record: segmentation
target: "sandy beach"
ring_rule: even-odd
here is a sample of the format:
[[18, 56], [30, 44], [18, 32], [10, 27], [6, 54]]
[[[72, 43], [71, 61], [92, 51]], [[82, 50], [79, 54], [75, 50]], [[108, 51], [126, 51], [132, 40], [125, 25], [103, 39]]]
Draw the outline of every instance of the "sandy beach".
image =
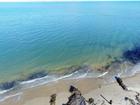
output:
[[[113, 105], [126, 105], [126, 101], [124, 99], [125, 96], [135, 99], [135, 92], [129, 92], [122, 90], [122, 89], [117, 83], [113, 83], [107, 84], [104, 80], [103, 78], [93, 79], [94, 78], [90, 78], [88, 79], [69, 80], [60, 80], [46, 85], [40, 86], [33, 88], [28, 89], [21, 92], [15, 93], [14, 93], [12, 97], [6, 97], [8, 98], [4, 100], [6, 101], [1, 102], [0, 105], [49, 105], [50, 95], [56, 93], [57, 95], [56, 101], [56, 105], [61, 105], [64, 103], [66, 103], [70, 94], [68, 91], [70, 85], [74, 85], [76, 87], [82, 92], [83, 96], [87, 99], [91, 97], [95, 99], [95, 103], [97, 103], [97, 105], [101, 105], [102, 102], [103, 104], [103, 100], [100, 96], [100, 94], [101, 94], [109, 100], [113, 100]], [[136, 76], [125, 78], [123, 80], [125, 84], [126, 84], [128, 88], [135, 91], [140, 92], [140, 74], [134, 75]], [[107, 105], [106, 101], [105, 104], [106, 105]]]

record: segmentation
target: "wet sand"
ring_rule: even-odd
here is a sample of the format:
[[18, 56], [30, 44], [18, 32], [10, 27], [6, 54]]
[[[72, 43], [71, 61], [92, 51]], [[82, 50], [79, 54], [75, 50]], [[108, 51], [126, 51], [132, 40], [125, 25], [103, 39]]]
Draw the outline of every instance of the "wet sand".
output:
[[[49, 105], [49, 103], [50, 95], [56, 93], [57, 95], [56, 101], [56, 105], [61, 105], [64, 103], [66, 103], [68, 98], [70, 94], [68, 91], [70, 85], [74, 85], [75, 86], [82, 92], [83, 96], [87, 99], [91, 97], [92, 97], [96, 100], [94, 101], [100, 105], [103, 101], [104, 100], [100, 97], [100, 93], [101, 94], [107, 98], [108, 100], [112, 99], [113, 101], [113, 105], [125, 105], [126, 103], [126, 101], [124, 101], [124, 97], [127, 96], [131, 98], [134, 98], [135, 92], [127, 92], [121, 89], [121, 87], [116, 83], [107, 84], [102, 78], [95, 79], [93, 78], [88, 78], [90, 79], [86, 79], [68, 80], [63, 80], [57, 81], [53, 83], [49, 83], [49, 84], [33, 88], [32, 88], [22, 91], [22, 94], [9, 98], [8, 98], [4, 101], [0, 103], [0, 105]], [[132, 77], [124, 78], [124, 82], [128, 87], [129, 88], [134, 90], [140, 92], [140, 74], [138, 74]]]

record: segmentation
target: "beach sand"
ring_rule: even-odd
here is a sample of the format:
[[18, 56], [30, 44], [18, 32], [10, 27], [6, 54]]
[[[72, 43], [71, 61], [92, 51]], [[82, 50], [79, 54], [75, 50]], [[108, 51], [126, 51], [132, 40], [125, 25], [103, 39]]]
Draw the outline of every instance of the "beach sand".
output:
[[[18, 94], [12, 97], [9, 97], [4, 101], [0, 103], [0, 105], [49, 105], [50, 95], [55, 93], [57, 94], [56, 101], [56, 105], [61, 105], [64, 103], [66, 103], [70, 94], [68, 91], [70, 85], [74, 85], [76, 87], [82, 92], [83, 96], [87, 99], [91, 97], [92, 97], [95, 99], [95, 103], [99, 103], [96, 105], [102, 105], [100, 104], [104, 101], [103, 100], [100, 96], [100, 94], [101, 94], [109, 100], [113, 100], [113, 105], [126, 105], [126, 101], [124, 101], [124, 97], [127, 96], [134, 99], [135, 97], [135, 92], [129, 92], [122, 90], [122, 89], [116, 82], [114, 83], [107, 84], [107, 82], [102, 78], [97, 78], [99, 79], [90, 78], [86, 79], [82, 78], [84, 79], [70, 80], [61, 80], [50, 83], [46, 85], [36, 87], [24, 90], [19, 96], [18, 93], [14, 93], [14, 94]], [[138, 74], [132, 77], [128, 77], [123, 79], [124, 83], [129, 87], [127, 88], [140, 92], [140, 74]], [[107, 103], [105, 104], [107, 105]]]

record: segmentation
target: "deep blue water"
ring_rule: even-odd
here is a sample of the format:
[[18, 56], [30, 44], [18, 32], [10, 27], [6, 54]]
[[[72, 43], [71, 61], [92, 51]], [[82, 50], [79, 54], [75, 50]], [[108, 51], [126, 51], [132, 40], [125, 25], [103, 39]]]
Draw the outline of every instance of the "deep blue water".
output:
[[59, 70], [75, 65], [85, 65], [83, 64], [91, 65], [93, 68], [102, 66], [109, 62], [108, 55], [115, 57], [121, 57], [123, 52], [128, 49], [130, 49], [134, 46], [139, 44], [140, 38], [140, 2], [73, 2], [63, 3], [65, 2], [55, 3], [56, 2], [50, 3], [39, 2], [35, 3], [0, 3], [0, 81], [7, 81], [7, 80], [20, 78], [25, 76], [32, 72], [44, 70], [48, 71]]

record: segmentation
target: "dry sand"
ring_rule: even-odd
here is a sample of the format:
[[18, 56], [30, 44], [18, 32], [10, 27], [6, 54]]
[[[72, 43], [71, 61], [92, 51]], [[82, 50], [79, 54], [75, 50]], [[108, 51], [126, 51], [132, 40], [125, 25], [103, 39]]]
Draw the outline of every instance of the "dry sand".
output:
[[[124, 97], [127, 96], [131, 98], [135, 98], [135, 92], [127, 92], [121, 89], [121, 87], [116, 83], [106, 84], [106, 83], [103, 78], [95, 79], [92, 78], [88, 79], [70, 80], [60, 80], [53, 83], [48, 84], [43, 86], [41, 86], [34, 88], [28, 89], [23, 91], [21, 95], [13, 96], [15, 97], [8, 98], [4, 101], [0, 103], [0, 105], [49, 105], [49, 103], [50, 95], [56, 93], [57, 95], [56, 105], [61, 105], [66, 102], [70, 94], [68, 91], [70, 85], [74, 85], [75, 86], [82, 92], [83, 96], [87, 99], [91, 97], [93, 97], [94, 98], [96, 103], [99, 103], [96, 105], [102, 105], [100, 104], [104, 101], [103, 100], [100, 96], [100, 94], [101, 94], [107, 98], [109, 100], [113, 100], [113, 105], [126, 105], [126, 101], [124, 101]], [[140, 92], [140, 74], [135, 75], [135, 76], [123, 79], [125, 84], [129, 87], [128, 88], [132, 89], [136, 91]], [[108, 105], [107, 103], [103, 105]], [[129, 105], [128, 103], [127, 105]]]

